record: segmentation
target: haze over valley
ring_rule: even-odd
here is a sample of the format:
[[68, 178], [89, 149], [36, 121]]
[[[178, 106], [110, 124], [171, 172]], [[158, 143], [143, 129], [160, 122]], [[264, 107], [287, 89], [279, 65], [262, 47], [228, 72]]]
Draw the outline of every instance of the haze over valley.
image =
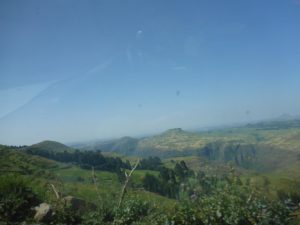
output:
[[300, 78], [299, 73], [300, 51], [299, 38], [300, 0], [253, 0], [249, 1], [231, 0], [163, 0], [86, 0], [82, 1], [66, 0], [0, 0], [0, 225], [171, 225], [300, 225], [300, 111], [299, 96]]

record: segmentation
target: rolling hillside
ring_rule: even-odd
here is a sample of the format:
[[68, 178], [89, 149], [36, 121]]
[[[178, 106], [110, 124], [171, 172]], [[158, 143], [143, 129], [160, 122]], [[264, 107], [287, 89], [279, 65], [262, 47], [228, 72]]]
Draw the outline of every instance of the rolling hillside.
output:
[[300, 150], [300, 120], [291, 120], [287, 121], [262, 122], [255, 124], [249, 124], [245, 126], [212, 130], [203, 132], [190, 132], [177, 128], [168, 130], [158, 135], [146, 137], [138, 139], [129, 137], [125, 137], [108, 141], [98, 141], [87, 144], [81, 144], [79, 148], [92, 150], [101, 149], [102, 151], [126, 153], [128, 155], [143, 154], [159, 154], [159, 152], [181, 152], [179, 154], [185, 154], [189, 151], [198, 150], [204, 148], [205, 146], [214, 142], [219, 142], [228, 143], [233, 142], [243, 144], [264, 144], [292, 151], [299, 152]]
[[[124, 199], [125, 205], [138, 200], [143, 204], [151, 204], [151, 215], [157, 216], [156, 212], [174, 216], [182, 202], [173, 198], [185, 199], [190, 194], [188, 190], [196, 190], [210, 202], [207, 208], [211, 208], [210, 201], [214, 198], [219, 199], [218, 192], [210, 197], [209, 190], [221, 188], [220, 193], [224, 193], [224, 187], [217, 185], [222, 185], [226, 182], [233, 187], [245, 188], [249, 185], [259, 193], [264, 193], [269, 200], [268, 207], [272, 207], [271, 203], [279, 198], [281, 192], [283, 197], [287, 198], [292, 195], [297, 202], [299, 186], [297, 168], [289, 167], [296, 164], [298, 159], [292, 157], [295, 151], [283, 150], [278, 152], [273, 149], [269, 149], [267, 154], [264, 147], [261, 148], [245, 142], [241, 144], [235, 141], [222, 142], [222, 141], [207, 143], [204, 148], [199, 151], [197, 156], [187, 156], [164, 159], [163, 164], [164, 168], [158, 171], [145, 169], [138, 169], [134, 172]], [[31, 150], [66, 154], [68, 147], [59, 143], [47, 141], [23, 149], [6, 146], [0, 146], [0, 160], [1, 178], [9, 180], [12, 174], [20, 180], [25, 179], [27, 187], [43, 200], [55, 206], [56, 213], [62, 209], [55, 205], [60, 200], [53, 200], [54, 194], [51, 189], [51, 185], [55, 186], [63, 197], [74, 196], [96, 206], [112, 210], [117, 206], [123, 183], [118, 173], [101, 170], [95, 170], [80, 167], [76, 164], [50, 160], [43, 157], [25, 153]], [[183, 138], [189, 138], [191, 134], [180, 129], [172, 129], [159, 136], [172, 139], [178, 137]], [[203, 173], [186, 173], [187, 178], [180, 180], [182, 169], [178, 171], [178, 167], [184, 160], [190, 168]], [[226, 194], [235, 198], [251, 194], [245, 189], [240, 189], [238, 193], [225, 192]], [[264, 173], [253, 173], [252, 161], [258, 165], [267, 167], [260, 169]], [[226, 162], [235, 162], [239, 167], [236, 171], [240, 178], [231, 173], [232, 167]], [[232, 178], [241, 179], [239, 183], [230, 183]], [[70, 154], [88, 154], [92, 152], [82, 152], [76, 151]], [[164, 187], [167, 192], [160, 192], [156, 187]], [[202, 215], [214, 215], [214, 209]], [[237, 206], [237, 202], [232, 204], [239, 208], [244, 205], [243, 201], [239, 201], [242, 206]], [[170, 197], [166, 194], [174, 192], [179, 194]], [[284, 174], [285, 168], [294, 170]], [[118, 214], [109, 214], [114, 211], [107, 211], [108, 215], [118, 216]], [[114, 224], [110, 216], [108, 224]], [[92, 214], [98, 221], [100, 216]], [[85, 217], [81, 217], [77, 220], [88, 219]], [[169, 218], [162, 217], [163, 221]], [[202, 205], [198, 210], [204, 209]], [[273, 173], [265, 173], [269, 170]], [[78, 214], [71, 212], [73, 216]], [[138, 208], [144, 206], [139, 204]], [[71, 148], [70, 152], [75, 151]]]
[[190, 132], [177, 128], [168, 130], [158, 135], [137, 139], [126, 137], [119, 139], [103, 142], [96, 142], [92, 145], [87, 146], [90, 149], [100, 149], [105, 152], [113, 152], [123, 154], [130, 156], [140, 156], [144, 157], [151, 156], [157, 156], [165, 158], [176, 157], [196, 156], [209, 161], [226, 164], [231, 163], [245, 169], [251, 169], [264, 172], [273, 171], [280, 171], [280, 173], [289, 173], [292, 171], [300, 170], [300, 120], [285, 120], [283, 121], [269, 121], [245, 125], [247, 126], [214, 130], [203, 132]]
[[[95, 170], [92, 174], [92, 170], [88, 169], [84, 169], [72, 163], [64, 163], [42, 157], [36, 155], [28, 154], [21, 149], [17, 149], [4, 145], [0, 145], [0, 177], [14, 174], [15, 176], [19, 175], [26, 178], [30, 181], [29, 185], [35, 190], [39, 192], [46, 201], [53, 197], [53, 193], [49, 185], [50, 184], [54, 184], [62, 195], [70, 195], [82, 198], [90, 202], [98, 203], [100, 197], [104, 201], [110, 200], [105, 204], [115, 204], [118, 199], [122, 185], [116, 173], [102, 170]], [[140, 188], [142, 180], [146, 173], [156, 174], [156, 171], [150, 171], [138, 170], [133, 176], [134, 187], [136, 186], [139, 188], [132, 188], [128, 190], [128, 197], [137, 195], [141, 198], [151, 202], [162, 203], [162, 205], [167, 207], [173, 200], [167, 198], [151, 192], [146, 192]], [[52, 147], [55, 145], [60, 147], [65, 146], [57, 142], [47, 142], [40, 144], [36, 144], [40, 147], [45, 146], [49, 147], [49, 143]], [[95, 176], [97, 180], [96, 185], [91, 177]]]

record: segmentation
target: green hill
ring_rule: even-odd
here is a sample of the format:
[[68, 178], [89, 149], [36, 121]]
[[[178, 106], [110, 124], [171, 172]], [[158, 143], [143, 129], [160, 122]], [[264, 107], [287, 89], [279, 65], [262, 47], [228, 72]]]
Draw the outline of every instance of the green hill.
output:
[[142, 157], [153, 156], [158, 156], [164, 158], [179, 157], [196, 156], [208, 161], [223, 164], [231, 163], [245, 169], [250, 169], [260, 172], [277, 171], [281, 173], [289, 173], [296, 170], [296, 173], [290, 173], [294, 176], [299, 177], [300, 165], [299, 166], [300, 152], [300, 120], [289, 120], [277, 121], [271, 121], [261, 122], [253, 124], [249, 124], [245, 126], [212, 130], [203, 132], [189, 132], [179, 128], [171, 129], [157, 135], [137, 139], [128, 137], [104, 142], [96, 142], [93, 146], [94, 149], [100, 149], [105, 152], [113, 152], [131, 156], [138, 156]]
[[[0, 180], [9, 176], [20, 178], [26, 178], [26, 185], [27, 185], [40, 195], [40, 197], [43, 201], [52, 202], [55, 195], [52, 190], [50, 184], [53, 184], [62, 196], [75, 196], [96, 204], [99, 204], [99, 200], [104, 201], [100, 203], [110, 207], [115, 207], [119, 198], [122, 186], [122, 183], [115, 172], [101, 171], [96, 170], [93, 172], [89, 169], [83, 169], [76, 165], [67, 163], [63, 163], [45, 158], [37, 155], [28, 154], [22, 149], [18, 149], [0, 144]], [[174, 200], [168, 198], [154, 193], [143, 190], [141, 187], [142, 180], [147, 173], [158, 174], [154, 171], [148, 171], [140, 170], [134, 173], [132, 181], [126, 195], [126, 199], [132, 197], [151, 202], [154, 204], [160, 204], [161, 207], [170, 207], [174, 202]], [[50, 142], [51, 146], [53, 147], [53, 142]], [[96, 180], [96, 184], [93, 178], [94, 176]]]
[[[83, 169], [75, 165], [63, 163], [46, 159], [42, 157], [28, 154], [20, 148], [16, 149], [6, 146], [0, 146], [0, 160], [1, 178], [9, 182], [7, 174], [11, 174], [18, 179], [17, 173], [26, 179], [26, 186], [30, 187], [43, 201], [49, 202], [55, 206], [56, 213], [62, 210], [54, 198], [55, 197], [51, 185], [55, 186], [61, 196], [74, 196], [92, 203], [96, 204], [100, 207], [104, 206], [108, 209], [113, 210], [118, 203], [122, 187], [118, 173], [106, 171], [93, 171], [90, 169]], [[193, 175], [184, 181], [184, 185], [179, 185], [178, 181], [180, 173], [172, 172], [166, 168], [159, 172], [152, 170], [143, 170], [137, 169], [134, 173], [125, 196], [124, 204], [128, 204], [137, 201], [141, 202], [141, 205], [133, 206], [139, 209], [142, 205], [151, 203], [151, 208], [149, 208], [149, 218], [159, 216], [164, 220], [168, 219], [160, 216], [162, 212], [167, 215], [176, 215], [179, 206], [180, 207], [185, 205], [180, 201], [148, 191], [144, 187], [146, 177], [159, 183], [154, 184], [154, 187], [160, 187], [160, 183], [163, 176], [170, 181], [162, 183], [166, 190], [178, 190], [169, 188], [174, 187], [181, 187], [178, 191], [179, 197], [184, 200], [191, 189], [203, 194], [207, 185], [213, 181], [207, 190], [213, 188], [217, 190], [218, 186], [213, 186], [216, 181], [220, 185], [227, 180], [221, 176], [216, 180], [216, 174], [214, 171], [211, 177], [206, 175], [197, 177]], [[286, 197], [287, 193], [294, 193], [298, 195], [295, 191], [299, 187], [299, 183], [292, 179], [284, 179], [278, 176], [274, 175], [255, 174], [245, 173], [241, 178], [245, 185], [248, 179], [253, 188], [258, 184], [257, 191], [268, 188], [268, 192], [270, 199], [276, 198], [278, 190], [282, 190], [282, 194]], [[228, 185], [231, 181], [229, 167], [222, 167], [223, 161], [227, 157], [225, 153], [229, 147], [220, 143], [220, 145], [210, 147], [219, 149], [219, 153], [215, 152], [210, 156], [204, 157], [199, 157], [193, 156], [169, 159], [169, 161], [164, 161], [164, 165], [174, 169], [174, 171], [178, 171], [178, 164], [175, 162], [187, 161], [187, 165], [196, 164], [193, 166], [197, 169], [197, 162], [203, 163], [210, 168], [219, 165], [218, 170], [223, 170], [225, 177], [229, 178]], [[70, 213], [73, 218], [78, 213], [65, 211], [62, 218], [65, 220]], [[216, 196], [207, 194], [205, 198], [210, 201], [214, 199], [219, 199], [218, 192]], [[239, 204], [235, 202], [230, 204], [239, 208], [245, 205], [242, 200]], [[167, 132], [162, 134], [168, 136], [178, 135], [178, 132]], [[94, 219], [100, 220], [102, 218], [96, 214], [93, 214], [97, 211], [91, 211]], [[235, 192], [227, 194], [235, 198], [242, 198]], [[188, 207], [198, 211], [204, 208], [202, 203], [199, 208], [193, 208], [193, 204]], [[214, 215], [215, 209], [211, 210], [202, 215]], [[190, 215], [189, 211], [181, 211], [182, 215]], [[131, 212], [131, 207], [129, 211], [125, 205], [120, 209]], [[240, 190], [242, 196], [251, 194]], [[231, 199], [226, 195], [227, 202]], [[217, 206], [220, 203], [210, 203]], [[151, 224], [166, 224], [161, 222]], [[243, 183], [239, 183], [240, 187], [242, 188]], [[225, 190], [220, 187], [221, 193]], [[105, 212], [109, 215], [112, 211]], [[231, 210], [227, 213], [231, 216]], [[117, 214], [111, 214], [114, 216], [120, 216]], [[171, 182], [172, 178], [176, 179]], [[237, 149], [236, 145], [233, 149]]]
[[206, 146], [212, 143], [229, 143], [250, 144], [254, 145], [259, 144], [263, 144], [268, 145], [286, 150], [294, 151], [300, 153], [300, 120], [294, 120], [290, 121], [286, 121], [262, 122], [254, 124], [249, 124], [245, 126], [212, 130], [203, 132], [191, 132], [185, 131], [180, 128], [171, 129], [157, 135], [137, 139], [135, 138], [127, 137], [106, 141], [98, 141], [91, 144], [81, 145], [81, 149], [88, 149], [93, 150], [100, 149], [106, 152], [122, 152], [128, 155], [142, 155], [143, 153], [147, 155], [154, 155], [162, 153], [162, 152], [186, 155], [187, 153], [203, 149]]
[[26, 146], [25, 150], [29, 151], [41, 151], [58, 152], [73, 152], [76, 150], [63, 144], [55, 141], [51, 141], [47, 140], [27, 147]]
[[21, 150], [17, 150], [9, 147], [7, 146], [1, 145], [0, 148], [0, 170], [2, 174], [13, 172], [14, 172], [27, 175], [31, 175], [45, 172], [45, 170], [55, 169], [60, 165], [56, 162], [39, 156], [31, 155], [27, 154]]

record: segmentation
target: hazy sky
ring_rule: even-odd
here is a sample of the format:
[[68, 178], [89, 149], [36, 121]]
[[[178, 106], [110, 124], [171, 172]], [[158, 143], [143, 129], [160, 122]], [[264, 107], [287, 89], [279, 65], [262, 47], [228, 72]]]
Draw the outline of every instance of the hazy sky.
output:
[[283, 113], [300, 114], [299, 94], [300, 84], [300, 0], [183, 0], [179, 1], [159, 0], [73, 0], [50, 0], [46, 1], [14, 0], [0, 0], [0, 144], [29, 144], [47, 139], [64, 142], [131, 135], [135, 136], [162, 131], [169, 128], [180, 127], [188, 129], [228, 123], [253, 121], [259, 119], [276, 117]]

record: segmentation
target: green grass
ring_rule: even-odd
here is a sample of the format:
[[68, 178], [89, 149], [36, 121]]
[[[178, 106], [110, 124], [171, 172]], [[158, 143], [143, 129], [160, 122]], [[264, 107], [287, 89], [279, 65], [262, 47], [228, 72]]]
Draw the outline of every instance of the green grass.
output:
[[[109, 202], [116, 205], [117, 201], [119, 198], [122, 186], [118, 179], [116, 173], [101, 171], [95, 171], [95, 175], [97, 179], [96, 186], [92, 179], [92, 171], [79, 168], [79, 167], [69, 164], [60, 163], [37, 156], [30, 155], [19, 151], [3, 148], [0, 145], [0, 167], [1, 173], [13, 174], [16, 173], [27, 178], [34, 190], [43, 198], [49, 198], [49, 196], [54, 195], [49, 185], [50, 183], [55, 185], [59, 192], [64, 195], [70, 195], [82, 198], [91, 202], [98, 203], [100, 194], [100, 201]], [[133, 188], [129, 188], [127, 198], [137, 196], [145, 200], [164, 207], [168, 207], [175, 201], [165, 197], [142, 190], [142, 180], [146, 173], [158, 175], [158, 171], [136, 170], [132, 176]]]
[[58, 168], [59, 164], [51, 160], [37, 156], [30, 156], [27, 154], [20, 151], [10, 149], [6, 149], [8, 148], [2, 146], [1, 148], [0, 146], [0, 171], [4, 173], [7, 172], [15, 172], [23, 174], [29, 174], [42, 172], [45, 170]]
[[[96, 203], [100, 201], [107, 201], [108, 199], [116, 204], [121, 192], [122, 184], [119, 182], [116, 174], [111, 172], [99, 171], [94, 171], [97, 178], [96, 186], [92, 180], [92, 171], [86, 170], [73, 166], [66, 169], [60, 169], [55, 171], [55, 174], [59, 180], [63, 183], [63, 187], [65, 194], [69, 194], [88, 200], [88, 201]], [[134, 196], [153, 203], [156, 204], [161, 204], [162, 207], [168, 208], [175, 201], [165, 197], [146, 191], [141, 188], [142, 180], [146, 173], [149, 173], [154, 175], [158, 175], [157, 171], [140, 170], [136, 170], [132, 176], [131, 182], [133, 182], [133, 188], [129, 188], [127, 198], [134, 197]], [[98, 199], [100, 194], [100, 200]]]
[[[16, 173], [14, 171], [27, 171], [23, 176], [31, 180], [30, 185], [42, 197], [47, 199], [50, 195], [54, 195], [49, 186], [49, 183], [53, 183], [62, 195], [70, 195], [85, 199], [90, 202], [104, 204], [110, 207], [116, 207], [119, 198], [122, 186], [115, 173], [103, 171], [94, 171], [97, 179], [96, 186], [92, 180], [92, 171], [79, 168], [75, 165], [59, 163], [41, 157], [29, 155], [15, 150], [0, 148], [0, 169], [10, 171], [9, 173]], [[241, 178], [244, 183], [248, 178], [251, 185], [258, 187], [263, 193], [273, 199], [277, 198], [277, 190], [283, 190], [287, 192], [299, 190], [298, 193], [300, 194], [300, 181], [289, 175], [288, 171], [274, 171], [267, 173], [256, 173], [246, 170], [238, 170], [237, 172], [241, 174]], [[136, 170], [132, 176], [132, 184], [129, 188], [125, 200], [132, 198], [138, 198], [151, 203], [157, 207], [168, 211], [174, 209], [176, 201], [142, 189], [142, 180], [146, 173], [158, 176], [159, 172], [147, 170]], [[163, 164], [172, 169], [178, 161], [184, 160], [188, 166], [194, 169], [199, 169], [208, 173], [214, 174], [225, 173], [228, 171], [228, 166], [217, 163], [213, 163], [200, 157], [194, 156], [189, 156], [185, 157], [177, 157], [163, 160]], [[265, 187], [265, 177], [269, 180], [268, 188]], [[48, 196], [43, 196], [46, 191]], [[294, 170], [298, 169], [295, 166]]]

